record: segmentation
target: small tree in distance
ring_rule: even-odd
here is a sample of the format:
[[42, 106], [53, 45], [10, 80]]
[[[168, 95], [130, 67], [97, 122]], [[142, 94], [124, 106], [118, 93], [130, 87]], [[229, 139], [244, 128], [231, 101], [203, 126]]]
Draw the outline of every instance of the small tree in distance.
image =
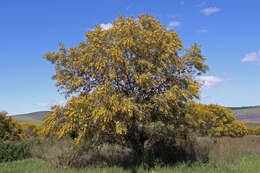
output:
[[127, 18], [120, 16], [118, 20], [112, 23], [113, 27], [109, 29], [105, 30], [98, 24], [92, 32], [86, 32], [86, 40], [79, 43], [78, 47], [66, 49], [61, 43], [60, 45], [59, 52], [47, 53], [44, 58], [54, 64], [56, 69], [56, 73], [53, 77], [57, 82], [57, 88], [67, 96], [78, 95], [71, 98], [64, 107], [58, 106], [53, 107], [54, 112], [47, 115], [43, 124], [45, 127], [45, 133], [55, 133], [61, 137], [69, 134], [79, 141], [84, 136], [101, 143], [104, 142], [119, 143], [132, 148], [138, 155], [142, 154], [144, 145], [146, 140], [153, 139], [159, 140], [165, 138], [174, 139], [177, 137], [185, 137], [185, 109], [186, 103], [195, 98], [199, 98], [199, 86], [195, 79], [196, 76], [207, 71], [209, 67], [203, 62], [207, 59], [201, 55], [200, 47], [196, 44], [192, 45], [190, 49], [185, 49], [182, 44], [181, 40], [175, 31], [166, 29], [161, 23], [152, 16], [148, 15], [140, 15], [136, 20], [131, 17]]

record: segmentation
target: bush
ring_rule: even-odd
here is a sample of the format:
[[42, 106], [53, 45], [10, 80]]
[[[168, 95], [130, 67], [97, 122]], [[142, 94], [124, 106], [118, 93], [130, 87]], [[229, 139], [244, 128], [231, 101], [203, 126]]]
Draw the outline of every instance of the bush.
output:
[[23, 128], [25, 136], [28, 138], [40, 136], [40, 133], [41, 127], [42, 126], [31, 123], [27, 123], [23, 125]]
[[70, 138], [64, 138], [58, 139], [55, 137], [50, 137], [48, 138], [39, 138], [36, 145], [34, 145], [33, 150], [33, 156], [44, 160], [56, 167], [60, 167], [64, 168], [69, 167], [82, 167], [83, 165], [82, 160], [84, 155], [86, 155], [91, 148], [91, 143], [86, 140], [82, 140], [77, 144]]
[[212, 104], [210, 105], [198, 104], [194, 102], [190, 102], [187, 108], [188, 113], [186, 114], [187, 124], [191, 127], [192, 131], [196, 132], [198, 135], [203, 136], [208, 136], [215, 137], [226, 136], [239, 137], [247, 135], [247, 129], [244, 123], [237, 121], [231, 111], [221, 106]]
[[19, 160], [31, 157], [32, 156], [31, 152], [31, 148], [33, 143], [31, 142], [24, 142], [16, 144], [12, 142], [8, 141], [10, 142], [6, 142], [0, 143], [0, 162], [7, 162]]
[[8, 117], [6, 112], [0, 112], [0, 142], [3, 141], [11, 140], [14, 141], [19, 141], [25, 138], [24, 132], [22, 126], [19, 122], [14, 120], [12, 117], [9, 116]]
[[260, 135], [260, 127], [258, 126], [248, 126], [247, 128], [249, 136], [250, 135]]

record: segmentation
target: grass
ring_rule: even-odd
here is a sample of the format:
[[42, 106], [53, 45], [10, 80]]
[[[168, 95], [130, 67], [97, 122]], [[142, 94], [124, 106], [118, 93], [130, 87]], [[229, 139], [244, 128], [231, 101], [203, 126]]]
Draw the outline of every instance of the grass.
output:
[[[0, 165], [0, 173], [149, 173], [217, 173], [251, 173], [260, 172], [260, 136], [249, 135], [244, 137], [238, 138], [224, 137], [218, 138], [198, 137], [194, 145], [195, 152], [197, 160], [196, 162], [179, 162], [173, 165], [165, 166], [161, 168], [157, 166], [149, 170], [129, 165], [124, 169], [122, 165], [118, 164], [106, 164], [102, 165], [96, 164], [88, 164], [82, 167], [71, 167], [67, 164], [62, 164], [64, 159], [68, 159], [72, 157], [73, 151], [69, 143], [68, 139], [58, 140], [53, 139], [48, 142], [45, 140], [34, 143], [38, 146], [32, 152], [42, 156], [40, 157], [34, 154], [33, 158], [10, 162], [2, 163]], [[124, 154], [120, 152], [122, 148], [114, 148], [108, 145], [100, 151], [102, 155], [110, 158], [117, 157], [118, 154], [125, 158]], [[88, 159], [94, 151], [87, 153], [81, 153], [81, 157], [76, 159], [77, 162], [84, 163], [84, 158]], [[93, 155], [92, 159], [97, 159], [98, 155]], [[54, 164], [55, 161], [60, 164]], [[114, 151], [116, 155], [113, 155]], [[112, 150], [113, 152], [109, 154]]]
[[258, 105], [257, 107], [245, 108], [237, 109], [233, 109], [233, 111], [232, 112], [236, 115], [245, 115], [256, 114], [260, 114], [260, 108]]
[[154, 173], [211, 173], [251, 173], [260, 172], [260, 157], [255, 155], [249, 155], [244, 157], [240, 163], [235, 166], [232, 166], [224, 163], [220, 164], [203, 164], [198, 162], [191, 165], [185, 164], [180, 164], [179, 166], [173, 167], [155, 168], [151, 170], [147, 170], [140, 168], [124, 169], [117, 167], [101, 168], [97, 168], [73, 169], [60, 169], [53, 167], [49, 166], [47, 163], [42, 160], [38, 159], [28, 159], [20, 161], [4, 163], [0, 164], [0, 172], [7, 173], [136, 173], [149, 173], [147, 172]]
[[260, 126], [260, 120], [243, 120], [242, 122], [246, 123], [245, 124], [250, 126], [251, 125], [256, 126]]

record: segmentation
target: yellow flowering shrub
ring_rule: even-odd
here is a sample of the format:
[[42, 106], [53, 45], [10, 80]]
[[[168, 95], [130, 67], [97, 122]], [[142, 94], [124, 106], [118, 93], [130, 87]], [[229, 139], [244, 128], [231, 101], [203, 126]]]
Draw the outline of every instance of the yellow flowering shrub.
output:
[[186, 116], [187, 122], [191, 128], [199, 134], [205, 136], [213, 136], [217, 137], [222, 136], [229, 136], [236, 137], [243, 136], [247, 135], [247, 128], [244, 123], [237, 121], [231, 111], [221, 106], [217, 105], [209, 104], [211, 105], [198, 104], [194, 102], [190, 102], [187, 107], [188, 107], [189, 112]]
[[41, 127], [42, 126], [31, 123], [25, 123], [27, 124], [23, 124], [22, 126], [26, 137], [35, 137], [40, 135], [41, 133]]
[[247, 126], [249, 136], [250, 135], [260, 135], [260, 127], [258, 126]]
[[22, 126], [18, 121], [14, 120], [11, 116], [7, 116], [7, 113], [5, 112], [0, 112], [0, 141], [13, 140], [20, 140], [24, 139], [25, 136], [24, 133]]

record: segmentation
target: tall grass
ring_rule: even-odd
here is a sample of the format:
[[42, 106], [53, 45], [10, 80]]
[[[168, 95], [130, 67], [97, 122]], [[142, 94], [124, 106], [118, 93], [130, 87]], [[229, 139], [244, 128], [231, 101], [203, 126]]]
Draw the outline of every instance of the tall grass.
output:
[[204, 164], [200, 162], [197, 162], [191, 165], [187, 164], [181, 164], [175, 167], [162, 167], [164, 168], [157, 167], [150, 170], [145, 169], [141, 168], [132, 168], [124, 169], [119, 167], [97, 168], [73, 169], [68, 169], [70, 168], [64, 169], [51, 167], [42, 160], [38, 159], [29, 159], [20, 161], [4, 163], [0, 164], [0, 172], [7, 173], [136, 173], [178, 173], [253, 173], [260, 172], [260, 157], [253, 155], [249, 155], [244, 157], [240, 163], [234, 166], [225, 163], [219, 164]]

